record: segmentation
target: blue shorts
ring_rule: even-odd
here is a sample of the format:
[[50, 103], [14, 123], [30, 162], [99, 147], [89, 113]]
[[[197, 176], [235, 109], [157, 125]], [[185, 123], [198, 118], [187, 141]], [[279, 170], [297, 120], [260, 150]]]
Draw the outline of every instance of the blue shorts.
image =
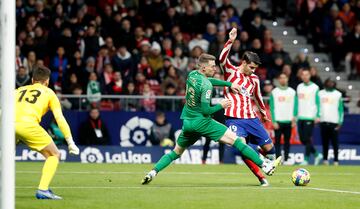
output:
[[231, 131], [235, 132], [237, 136], [243, 137], [245, 138], [249, 136], [250, 134], [251, 138], [250, 143], [262, 146], [266, 144], [270, 144], [273, 142], [272, 141], [268, 134], [263, 125], [258, 118], [249, 119], [227, 118], [225, 124]]

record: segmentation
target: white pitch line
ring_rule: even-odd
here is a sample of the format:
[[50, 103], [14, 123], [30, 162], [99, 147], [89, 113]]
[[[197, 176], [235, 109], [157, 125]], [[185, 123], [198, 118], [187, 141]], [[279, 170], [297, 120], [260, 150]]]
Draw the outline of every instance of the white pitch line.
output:
[[[162, 172], [161, 175], [192, 175], [196, 174], [201, 175], [248, 175], [248, 173], [240, 172]], [[57, 172], [57, 174], [117, 174], [121, 175], [130, 174], [144, 174], [147, 172], [136, 172], [116, 171], [59, 171], [61, 172]], [[312, 171], [311, 175], [314, 176], [314, 175], [319, 176], [346, 176], [359, 175], [356, 173], [338, 173], [340, 172], [332, 173], [313, 173]], [[23, 174], [36, 174], [41, 173], [40, 169], [39, 171], [16, 171], [16, 173]], [[289, 175], [290, 172], [275, 172], [274, 176], [275, 175]]]
[[[231, 190], [250, 190], [248, 189], [257, 190], [311, 190], [327, 192], [340, 193], [349, 194], [360, 195], [360, 192], [356, 191], [352, 191], [332, 189], [319, 188], [309, 187], [258, 187], [254, 186], [250, 187], [249, 186], [231, 187], [227, 187], [223, 186], [219, 187], [215, 186], [197, 186], [185, 185], [183, 186], [121, 186], [117, 187], [97, 186], [80, 186], [76, 187], [70, 186], [68, 187], [64, 186], [52, 187], [52, 189], [208, 189]], [[32, 186], [19, 186], [15, 188], [18, 189], [36, 189], [36, 187]]]
[[305, 189], [312, 190], [320, 191], [331, 192], [342, 193], [355, 194], [360, 195], [360, 192], [356, 191], [339, 190], [334, 189], [330, 189], [318, 188], [310, 187]]

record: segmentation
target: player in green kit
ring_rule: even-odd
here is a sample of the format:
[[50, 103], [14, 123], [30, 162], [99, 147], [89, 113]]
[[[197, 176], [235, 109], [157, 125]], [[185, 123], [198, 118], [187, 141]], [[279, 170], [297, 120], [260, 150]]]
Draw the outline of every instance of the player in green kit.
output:
[[202, 136], [207, 137], [217, 142], [221, 142], [234, 147], [240, 151], [242, 155], [248, 158], [258, 165], [267, 175], [272, 175], [280, 162], [267, 160], [264, 161], [260, 159], [258, 154], [251, 148], [245, 144], [245, 139], [238, 137], [224, 125], [212, 119], [211, 114], [224, 108], [231, 107], [231, 101], [227, 99], [222, 100], [221, 103], [214, 106], [210, 106], [210, 103], [212, 95], [213, 86], [226, 86], [231, 88], [235, 93], [239, 93], [241, 90], [238, 84], [211, 78], [207, 78], [214, 76], [216, 68], [214, 56], [207, 54], [202, 54], [198, 60], [198, 69], [191, 72], [187, 78], [186, 87], [186, 103], [183, 109], [181, 116], [183, 123], [182, 131], [178, 139], [174, 150], [167, 154], [163, 155], [161, 159], [156, 163], [154, 167], [142, 180], [142, 184], [148, 184], [158, 173], [169, 165], [175, 160], [179, 158], [186, 148], [192, 145]]

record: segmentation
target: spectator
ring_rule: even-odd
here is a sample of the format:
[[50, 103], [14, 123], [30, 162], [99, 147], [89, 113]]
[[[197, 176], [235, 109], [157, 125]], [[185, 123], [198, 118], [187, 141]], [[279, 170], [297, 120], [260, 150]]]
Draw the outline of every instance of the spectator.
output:
[[178, 71], [174, 66], [170, 66], [162, 83], [162, 87], [161, 88], [162, 92], [165, 92], [165, 87], [170, 83], [174, 85], [176, 89], [176, 92], [179, 92], [185, 86], [185, 82], [181, 76], [179, 75]]
[[79, 83], [77, 75], [75, 73], [71, 73], [69, 77], [69, 81], [64, 87], [64, 91], [62, 91], [66, 94], [71, 94], [76, 87], [81, 86], [81, 84]]
[[175, 37], [175, 41], [174, 42], [173, 47], [179, 47], [184, 51], [182, 52], [186, 55], [189, 55], [189, 49], [187, 45], [184, 40], [183, 36], [181, 32], [178, 32], [172, 35]]
[[297, 99], [298, 107], [297, 111], [298, 125], [298, 131], [300, 140], [305, 147], [305, 158], [301, 165], [308, 165], [309, 163], [310, 154], [314, 154], [315, 158], [314, 164], [318, 165], [322, 159], [323, 156], [316, 150], [311, 139], [313, 133], [314, 123], [319, 121], [319, 94], [318, 96], [319, 87], [315, 84], [310, 81], [311, 76], [309, 70], [302, 70], [301, 76], [303, 83], [299, 84], [296, 91], [297, 93]]
[[37, 58], [36, 60], [36, 55], [34, 51], [30, 51], [27, 56], [27, 57], [24, 61], [24, 66], [28, 74], [32, 74], [33, 69], [35, 65]]
[[270, 96], [272, 91], [274, 88], [274, 87], [270, 80], [266, 80], [265, 79], [264, 84], [262, 95], [265, 96], [269, 97]]
[[352, 29], [354, 26], [356, 22], [356, 18], [355, 13], [351, 11], [351, 8], [349, 3], [345, 3], [342, 8], [343, 9], [339, 12], [338, 16], [346, 26], [350, 29]]
[[82, 145], [110, 145], [111, 143], [110, 138], [107, 127], [103, 120], [101, 118], [99, 109], [95, 108], [92, 108], [89, 113], [89, 118], [84, 122], [80, 125], [79, 136], [79, 144]]
[[170, 38], [165, 38], [162, 42], [163, 55], [165, 56], [172, 57], [174, 56], [174, 50], [173, 52], [172, 42]]
[[100, 84], [97, 79], [97, 76], [95, 72], [91, 72], [89, 76], [89, 81], [87, 85], [87, 98], [89, 102], [90, 102], [93, 107], [97, 107], [99, 105], [101, 98], [101, 93]]
[[84, 57], [86, 58], [91, 56], [94, 57], [96, 56], [100, 46], [104, 44], [104, 41], [101, 36], [97, 35], [96, 32], [96, 27], [93, 25], [89, 25], [86, 32], [86, 36], [84, 38], [84, 44], [85, 48], [84, 53]]
[[344, 112], [343, 102], [342, 98], [342, 94], [336, 88], [336, 83], [330, 79], [325, 80], [325, 88], [319, 92], [320, 104], [320, 124], [322, 140], [324, 161], [322, 162], [326, 165], [329, 165], [328, 156], [329, 142], [331, 141], [333, 147], [334, 153], [334, 165], [339, 165], [338, 158], [338, 151], [339, 147], [338, 142], [338, 132], [343, 122]]
[[[274, 41], [272, 37], [272, 33], [271, 30], [267, 29], [264, 32], [264, 37], [263, 35], [262, 43], [264, 51], [264, 53], [269, 54], [271, 54], [273, 49]], [[262, 62], [264, 63], [263, 59]]]
[[104, 91], [108, 94], [114, 95], [118, 95], [122, 94], [123, 90], [123, 83], [124, 83], [122, 79], [121, 74], [120, 72], [115, 72], [113, 75], [113, 80], [112, 78], [111, 82], [106, 85], [106, 91]]
[[[121, 105], [125, 111], [127, 111], [134, 112], [139, 110], [139, 101], [140, 100], [131, 98], [127, 98], [123, 100]], [[127, 85], [125, 90], [124, 91], [124, 95], [133, 96], [138, 95], [138, 92], [135, 87], [135, 83], [130, 81]]]
[[29, 73], [28, 75], [25, 68], [26, 67], [20, 66], [16, 75], [16, 88], [20, 88], [19, 87], [31, 84], [31, 79], [29, 75]]
[[68, 60], [65, 56], [65, 50], [61, 45], [57, 50], [57, 54], [53, 59], [51, 65], [51, 79], [54, 83], [59, 82], [63, 82], [64, 80], [68, 65]]
[[240, 34], [241, 50], [242, 51], [246, 51], [250, 49], [251, 47], [251, 43], [249, 39], [249, 35], [247, 31], [241, 31]]
[[75, 52], [77, 49], [77, 45], [76, 41], [73, 36], [72, 33], [71, 29], [68, 27], [67, 27], [62, 31], [62, 35], [59, 39], [58, 46], [63, 46], [66, 50], [66, 56], [69, 57], [73, 56]]
[[284, 164], [289, 164], [288, 160], [290, 148], [290, 139], [291, 135], [292, 127], [295, 127], [296, 123], [295, 119], [296, 107], [295, 102], [296, 94], [295, 90], [288, 86], [288, 78], [285, 73], [281, 73], [278, 78], [279, 86], [272, 90], [269, 103], [270, 105], [271, 118], [275, 132], [275, 139], [276, 155], [277, 157], [281, 156], [281, 137], [283, 134], [284, 140]]
[[347, 34], [347, 32], [344, 27], [342, 22], [340, 19], [336, 19], [335, 22], [334, 29], [330, 39], [330, 46], [332, 62], [334, 67], [336, 71], [340, 71], [339, 66], [342, 59], [343, 61], [345, 54], [344, 50], [345, 44], [345, 38]]
[[[224, 45], [226, 41], [226, 37], [225, 32], [219, 31], [217, 34], [216, 41], [212, 42], [209, 47], [209, 51], [208, 52], [217, 56], [220, 55], [222, 48]], [[199, 55], [205, 51], [201, 51], [201, 53], [199, 54], [196, 55], [196, 57], [197, 57], [201, 56]]]
[[[160, 99], [156, 101], [157, 105], [156, 104], [157, 110], [164, 111], [176, 111], [180, 109], [180, 104], [178, 100], [174, 99]], [[164, 96], [177, 96], [177, 91], [176, 86], [172, 83], [168, 83], [166, 87], [165, 86]]]
[[218, 31], [221, 32], [222, 32], [226, 33], [230, 28], [231, 30], [231, 26], [229, 20], [228, 13], [227, 15], [226, 11], [223, 11], [220, 15], [220, 20], [217, 26]]
[[310, 68], [310, 64], [308, 58], [308, 57], [304, 51], [303, 48], [298, 54], [295, 59], [293, 63], [292, 70], [293, 68], [294, 73], [297, 73], [298, 69], [302, 68], [306, 68], [306, 69]]
[[[87, 99], [85, 98], [69, 98], [69, 102], [71, 103], [71, 109], [74, 110], [87, 110], [89, 106], [89, 103]], [[83, 90], [81, 86], [79, 85], [73, 88], [72, 94], [76, 96], [80, 96], [83, 95]]]
[[157, 73], [158, 69], [159, 71], [163, 66], [163, 59], [161, 55], [161, 48], [158, 42], [153, 42], [151, 48], [151, 52], [148, 58], [148, 61], [151, 68]]
[[208, 23], [206, 27], [206, 31], [203, 35], [203, 38], [209, 42], [207, 43], [211, 43], [216, 40], [216, 37], [217, 29], [215, 24], [211, 22], [212, 23]]
[[[21, 55], [21, 51], [19, 46], [17, 44], [16, 48], [16, 52], [15, 65], [15, 69], [17, 72], [19, 68], [24, 66], [25, 61], [26, 63], [26, 59], [25, 57]], [[27, 71], [27, 69], [24, 70]]]
[[353, 32], [348, 35], [345, 40], [345, 44], [347, 55], [346, 53], [345, 62], [345, 69], [349, 79], [356, 79], [360, 74], [360, 22], [355, 25]]
[[106, 64], [104, 67], [104, 71], [105, 72], [101, 73], [100, 82], [101, 89], [104, 94], [111, 94], [107, 92], [107, 85], [111, 83], [113, 80], [114, 74], [113, 69], [111, 65], [112, 64]]
[[263, 19], [265, 19], [267, 16], [267, 14], [258, 7], [258, 1], [256, 0], [251, 0], [250, 3], [250, 7], [244, 10], [241, 19], [241, 21], [246, 31], [250, 29], [251, 23], [254, 19], [256, 15], [258, 15]]
[[254, 19], [251, 23], [250, 27], [248, 31], [249, 31], [249, 35], [253, 41], [253, 39], [258, 39], [262, 40], [263, 38], [264, 31], [266, 30], [266, 27], [263, 25], [261, 16], [262, 15], [259, 14], [255, 15]]
[[171, 124], [166, 120], [166, 115], [162, 112], [157, 112], [156, 115], [155, 122], [151, 128], [150, 139], [151, 143], [154, 145], [159, 145], [163, 147], [172, 146], [170, 147], [174, 146], [175, 137], [174, 134], [174, 130]]
[[133, 63], [132, 56], [125, 46], [120, 46], [116, 55], [113, 57], [112, 62], [113, 66], [115, 71], [117, 71], [121, 72], [123, 78], [125, 79], [129, 79], [133, 78]]
[[290, 64], [292, 63], [291, 60], [290, 56], [288, 52], [284, 51], [283, 46], [283, 42], [280, 40], [276, 40], [274, 44], [273, 53], [272, 51], [272, 56], [273, 58], [279, 56], [281, 57], [285, 64]]
[[103, 73], [103, 70], [107, 64], [111, 64], [111, 57], [110, 59], [108, 48], [106, 46], [102, 46], [98, 52], [98, 54], [96, 58], [96, 73], [99, 75]]
[[197, 34], [189, 43], [188, 47], [190, 51], [196, 46], [200, 46], [204, 52], [207, 52], [209, 48], [209, 42], [205, 39], [203, 38], [202, 34]]
[[179, 71], [182, 77], [185, 78], [187, 73], [186, 70], [188, 63], [188, 57], [184, 56], [182, 49], [180, 47], [176, 47], [174, 50], [174, 56], [175, 57], [171, 58], [171, 63], [175, 68], [179, 69]]
[[151, 98], [155, 96], [154, 92], [151, 89], [149, 84], [147, 83], [145, 83], [143, 87], [142, 94], [145, 97], [139, 101], [144, 111], [149, 112], [154, 112], [156, 105], [155, 107], [156, 102], [154, 98]]
[[319, 89], [323, 89], [323, 84], [321, 79], [319, 75], [318, 76], [318, 71], [316, 67], [311, 67], [310, 70], [311, 78], [311, 82], [315, 83], [318, 87], [319, 85]]

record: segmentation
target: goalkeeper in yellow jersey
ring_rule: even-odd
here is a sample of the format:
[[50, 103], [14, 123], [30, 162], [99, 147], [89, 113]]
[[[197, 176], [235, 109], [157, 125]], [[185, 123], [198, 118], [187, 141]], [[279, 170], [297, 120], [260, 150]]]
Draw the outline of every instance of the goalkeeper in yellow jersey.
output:
[[55, 119], [64, 135], [68, 145], [69, 153], [77, 155], [79, 154], [79, 150], [73, 140], [69, 126], [63, 115], [60, 103], [55, 93], [48, 87], [50, 74], [51, 73], [49, 69], [45, 67], [36, 67], [33, 71], [32, 85], [29, 85], [21, 87], [16, 90], [16, 115], [15, 124], [16, 138], [22, 141], [32, 149], [41, 153], [46, 158], [42, 172], [40, 183], [36, 194], [36, 198], [41, 199], [62, 199], [60, 196], [56, 195], [49, 189], [49, 185], [56, 171], [60, 157], [59, 151], [52, 139], [46, 131], [39, 124], [42, 117], [48, 110], [50, 108], [54, 115]]

